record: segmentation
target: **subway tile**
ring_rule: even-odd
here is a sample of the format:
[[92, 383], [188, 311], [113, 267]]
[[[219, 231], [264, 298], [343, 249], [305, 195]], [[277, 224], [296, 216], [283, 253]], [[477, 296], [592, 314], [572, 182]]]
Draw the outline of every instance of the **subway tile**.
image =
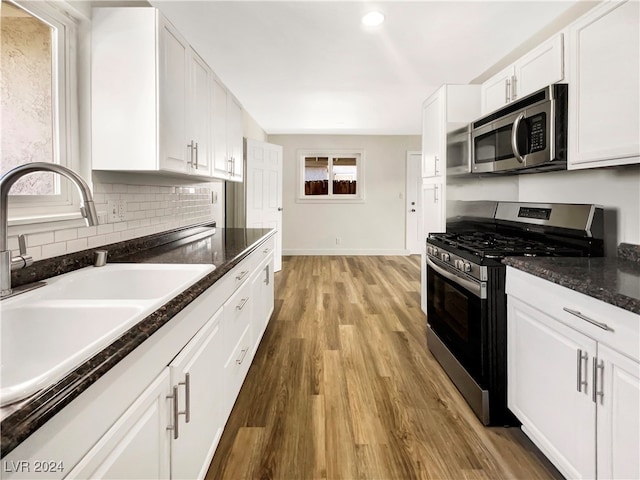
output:
[[31, 256], [34, 261], [35, 261], [39, 260], [43, 258], [42, 251], [42, 247], [40, 246], [35, 246], [31, 247], [27, 247], [27, 255]]
[[107, 244], [106, 243], [106, 236], [104, 235], [96, 235], [98, 236], [89, 237], [87, 240], [87, 247], [89, 248], [93, 248]]
[[97, 234], [97, 229], [94, 225], [89, 227], [84, 227], [78, 228], [78, 238], [83, 238], [87, 237], [94, 236]]
[[99, 225], [97, 228], [97, 234], [99, 235], [111, 233], [115, 230], [114, 229], [113, 224], [106, 224], [104, 225]]
[[140, 221], [138, 220], [132, 220], [127, 222], [127, 230], [128, 230], [134, 229], [140, 226]]
[[93, 187], [94, 193], [110, 193], [114, 190], [112, 184], [94, 183]]
[[127, 203], [127, 211], [129, 212], [133, 212], [137, 211], [141, 209], [141, 204], [136, 202], [130, 202], [132, 203]]
[[133, 213], [133, 217], [135, 220], [145, 218], [145, 212], [143, 211], [136, 211], [134, 212]]
[[120, 232], [127, 229], [127, 222], [119, 222], [111, 224], [113, 225], [114, 232]]
[[87, 238], [80, 238], [76, 240], [67, 241], [66, 244], [67, 252], [70, 253], [86, 249], [87, 247]]
[[109, 244], [119, 242], [121, 241], [121, 232], [116, 232], [108, 234], [105, 237], [105, 244]]
[[44, 232], [40, 233], [28, 234], [26, 237], [27, 243], [26, 241], [28, 247], [33, 247], [41, 245], [50, 243], [54, 243], [54, 232]]
[[67, 252], [67, 247], [66, 242], [60, 242], [56, 243], [48, 244], [42, 246], [42, 254], [43, 258], [49, 258], [66, 254]]
[[61, 242], [76, 239], [78, 236], [78, 231], [77, 227], [72, 229], [59, 230], [54, 232], [54, 242]]

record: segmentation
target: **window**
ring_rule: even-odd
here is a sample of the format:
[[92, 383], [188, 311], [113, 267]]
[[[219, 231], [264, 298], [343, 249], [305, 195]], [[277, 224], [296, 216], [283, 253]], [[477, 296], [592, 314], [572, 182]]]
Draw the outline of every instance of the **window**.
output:
[[312, 150], [299, 151], [299, 171], [300, 187], [297, 201], [302, 202], [339, 202], [344, 203], [364, 201], [363, 162], [364, 152], [360, 150], [313, 151]]
[[[76, 21], [49, 2], [15, 2], [2, 0], [0, 9], [2, 46], [1, 53], [2, 75], [0, 85], [0, 102], [2, 113], [0, 140], [0, 175], [23, 163], [38, 162], [58, 163], [79, 171], [78, 153], [76, 61], [75, 57], [77, 29]], [[76, 218], [79, 201], [74, 187], [58, 175], [43, 172], [27, 175], [14, 184], [10, 192], [9, 215], [12, 224], [48, 220]]]

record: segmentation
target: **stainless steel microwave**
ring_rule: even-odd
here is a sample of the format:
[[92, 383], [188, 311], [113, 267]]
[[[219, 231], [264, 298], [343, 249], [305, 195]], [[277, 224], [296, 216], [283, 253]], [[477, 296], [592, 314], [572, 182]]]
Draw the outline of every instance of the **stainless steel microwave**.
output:
[[499, 173], [524, 171], [528, 172], [566, 169], [567, 141], [567, 84], [554, 84], [507, 105], [471, 123], [471, 173], [495, 172]]

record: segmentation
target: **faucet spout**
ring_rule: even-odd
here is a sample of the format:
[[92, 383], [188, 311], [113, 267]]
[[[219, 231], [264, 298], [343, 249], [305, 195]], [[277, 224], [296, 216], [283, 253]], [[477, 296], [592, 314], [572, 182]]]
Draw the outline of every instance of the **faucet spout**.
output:
[[98, 218], [91, 192], [87, 183], [81, 176], [69, 168], [56, 164], [41, 162], [34, 162], [19, 166], [5, 173], [0, 180], [0, 298], [11, 294], [11, 254], [8, 248], [8, 198], [9, 192], [14, 183], [23, 176], [33, 172], [44, 171], [56, 173], [69, 179], [77, 188], [82, 199], [80, 211], [87, 225], [98, 225]]

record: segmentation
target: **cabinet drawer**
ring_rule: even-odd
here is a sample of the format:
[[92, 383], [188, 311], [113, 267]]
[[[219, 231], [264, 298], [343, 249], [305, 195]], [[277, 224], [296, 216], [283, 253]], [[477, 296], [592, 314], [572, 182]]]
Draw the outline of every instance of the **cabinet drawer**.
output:
[[230, 412], [235, 402], [251, 363], [252, 331], [248, 324], [245, 329], [232, 352], [229, 356], [225, 365], [225, 369], [224, 373], [226, 390], [225, 391], [224, 410], [227, 415]]
[[228, 343], [228, 348], [232, 348], [236, 343], [250, 322], [251, 318], [252, 296], [250, 281], [243, 284], [224, 304], [224, 323], [225, 337]]
[[506, 288], [507, 294], [518, 298], [538, 310], [587, 335], [593, 339], [612, 348], [637, 361], [640, 359], [640, 316], [628, 311], [559, 285], [508, 266]]

